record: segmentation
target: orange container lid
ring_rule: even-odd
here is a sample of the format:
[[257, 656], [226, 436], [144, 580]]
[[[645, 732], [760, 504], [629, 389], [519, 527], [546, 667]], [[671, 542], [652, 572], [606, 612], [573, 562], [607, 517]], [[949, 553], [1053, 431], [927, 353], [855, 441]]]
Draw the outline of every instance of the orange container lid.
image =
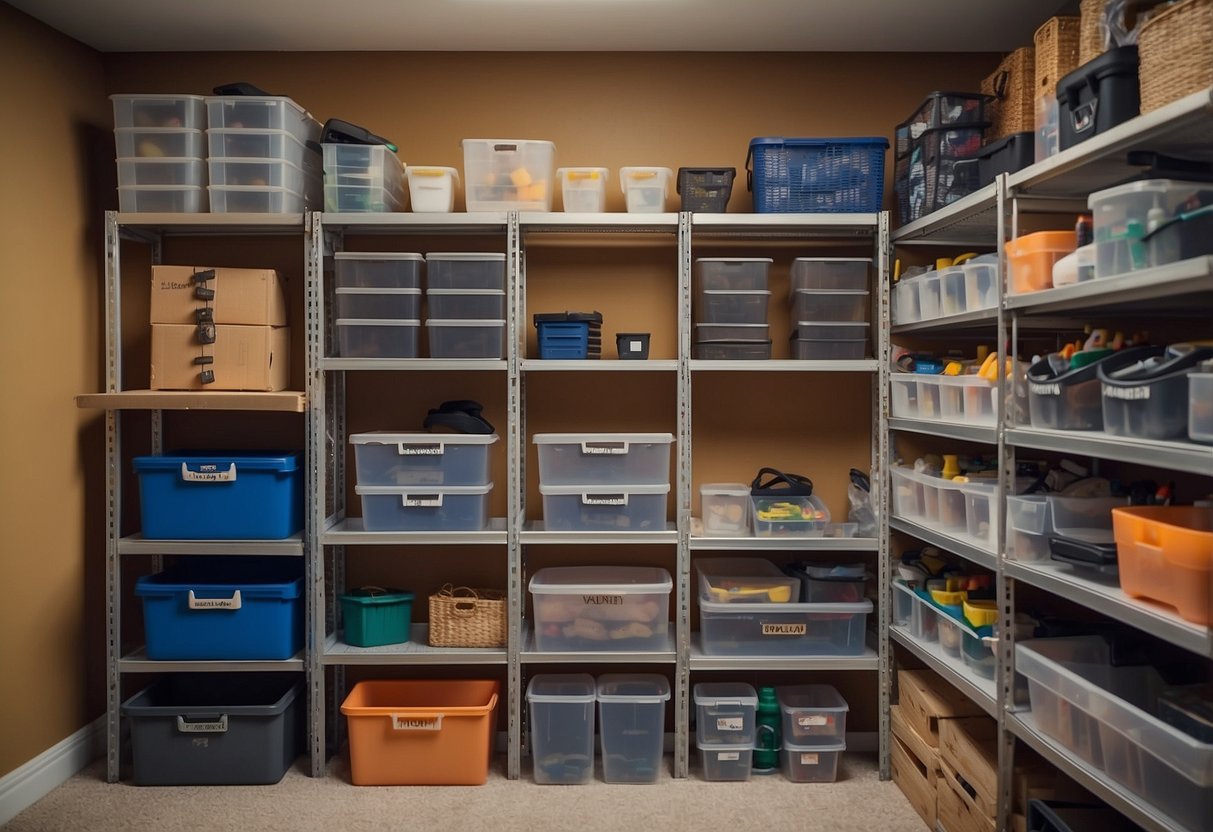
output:
[[1074, 251], [1077, 247], [1077, 239], [1075, 230], [1066, 231], [1043, 231], [1024, 235], [1007, 242], [1005, 246], [1008, 256], [1015, 257], [1042, 251]]

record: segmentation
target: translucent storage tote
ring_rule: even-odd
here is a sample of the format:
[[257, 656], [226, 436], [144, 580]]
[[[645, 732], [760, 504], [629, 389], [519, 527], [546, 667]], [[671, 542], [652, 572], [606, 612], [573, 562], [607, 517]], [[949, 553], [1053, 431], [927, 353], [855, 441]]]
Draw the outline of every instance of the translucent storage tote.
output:
[[1178, 345], [1168, 349], [1165, 355], [1125, 367], [1115, 362], [1102, 362], [1098, 374], [1101, 387], [1104, 431], [1112, 435], [1151, 440], [1181, 439], [1188, 435], [1188, 402], [1189, 390], [1188, 373], [1204, 360], [1213, 359], [1213, 348], [1193, 345]]
[[355, 185], [389, 191], [397, 201], [403, 201], [402, 186], [404, 175], [404, 165], [392, 150], [384, 145], [373, 145], [338, 143], [325, 143], [321, 145], [324, 174], [326, 185]]
[[1205, 362], [1201, 371], [1190, 373], [1188, 377], [1189, 387], [1189, 406], [1188, 429], [1189, 438], [1193, 441], [1205, 443], [1213, 443], [1213, 363]]
[[267, 785], [279, 782], [304, 749], [305, 686], [293, 673], [167, 674], [125, 701], [120, 709], [130, 728], [133, 784], [146, 786]]
[[366, 680], [356, 683], [340, 706], [348, 727], [351, 779], [354, 785], [480, 785], [486, 782], [496, 734], [496, 715], [500, 686], [497, 680]]
[[712, 683], [696, 683], [693, 689], [693, 698], [696, 710], [696, 738], [701, 748], [727, 746], [749, 748], [755, 743], [755, 724], [757, 704], [757, 693], [753, 687], [745, 683], [727, 682]]
[[695, 291], [700, 292], [713, 290], [736, 291], [764, 291], [768, 289], [768, 276], [772, 258], [696, 258], [694, 263]]
[[966, 311], [978, 311], [998, 307], [999, 277], [999, 264], [997, 255], [984, 255], [966, 262], [962, 267], [965, 284]]
[[443, 485], [439, 486], [359, 485], [354, 490], [361, 498], [364, 529], [369, 531], [477, 531], [486, 528], [488, 521], [488, 496], [493, 484], [466, 486]]
[[749, 521], [750, 499], [750, 487], [739, 483], [719, 483], [700, 485], [702, 525], [702, 535], [709, 537], [749, 536], [751, 532]]
[[411, 166], [406, 167], [405, 173], [407, 178], [411, 211], [418, 213], [449, 213], [454, 210], [455, 190], [459, 183], [458, 170], [448, 167]]
[[630, 484], [618, 485], [548, 485], [541, 482], [539, 488], [543, 501], [543, 520], [548, 531], [660, 531], [665, 529], [669, 484], [645, 485]]
[[844, 741], [823, 746], [794, 744], [784, 739], [781, 755], [781, 770], [787, 780], [798, 783], [824, 783], [836, 781], [840, 761], [846, 746]]
[[328, 212], [341, 213], [393, 213], [404, 210], [404, 199], [399, 190], [394, 191], [375, 186], [349, 184], [341, 185], [326, 184], [324, 188], [324, 210]]
[[555, 184], [554, 168], [555, 146], [549, 141], [502, 139], [463, 139], [465, 195], [468, 211], [551, 211]]
[[303, 193], [290, 191], [285, 188], [246, 186], [208, 186], [211, 213], [301, 213], [309, 203]]
[[869, 308], [869, 292], [865, 290], [822, 290], [798, 289], [791, 292], [789, 299], [791, 307], [791, 320], [796, 321], [833, 322], [831, 321], [860, 322], [867, 320]]
[[660, 777], [664, 740], [665, 712], [670, 693], [668, 679], [656, 674], [606, 674], [598, 678], [597, 686], [604, 781], [608, 783], [656, 783]]
[[1136, 598], [1146, 598], [1174, 607], [1183, 618], [1204, 626], [1213, 625], [1213, 508], [1182, 506], [1116, 507], [1111, 513], [1117, 546], [1120, 583], [1125, 593]]
[[1013, 559], [1021, 561], [1047, 560], [1050, 556], [1049, 536], [1056, 535], [1086, 540], [1098, 536], [1104, 539], [1112, 528], [1112, 512], [1114, 508], [1126, 505], [1127, 497], [1104, 497], [1088, 498], [1051, 495], [1008, 496], [1008, 555]]
[[757, 291], [707, 290], [696, 293], [694, 299], [694, 319], [701, 324], [763, 324], [767, 323], [768, 305], [771, 293], [767, 290]]
[[290, 162], [308, 171], [322, 174], [323, 170], [319, 154], [309, 148], [292, 133], [283, 130], [223, 129], [212, 128], [207, 131], [208, 158], [213, 162], [233, 158], [243, 159], [258, 158]]
[[216, 186], [259, 187], [271, 187], [284, 189], [297, 193], [304, 193], [307, 187], [314, 188], [314, 174], [308, 174], [299, 166], [286, 161], [258, 159], [227, 159], [208, 162], [209, 183]]
[[675, 438], [669, 433], [552, 433], [533, 435], [538, 452], [540, 484], [551, 486], [576, 485], [668, 485], [670, 481], [670, 450]]
[[420, 328], [420, 320], [346, 318], [335, 320], [338, 335], [336, 356], [350, 358], [418, 358], [418, 335]]
[[704, 558], [696, 561], [699, 598], [723, 603], [742, 604], [795, 603], [801, 598], [801, 582], [799, 578], [785, 573], [771, 562], [760, 559], [738, 558]]
[[206, 184], [206, 165], [201, 159], [161, 158], [138, 158], [126, 159], [118, 158], [117, 165], [119, 187], [135, 187], [151, 185], [160, 186], [201, 187]]
[[431, 289], [426, 292], [430, 319], [463, 320], [504, 320], [506, 313], [505, 292], [498, 290]]
[[696, 746], [698, 751], [704, 780], [714, 782], [748, 781], [751, 777], [753, 769], [753, 748], [733, 745], [719, 745], [697, 742]]
[[109, 96], [113, 106], [115, 129], [147, 128], [202, 129], [207, 128], [204, 96], [191, 95], [139, 94], [118, 94]]
[[207, 189], [202, 187], [166, 185], [138, 186], [122, 187], [118, 189], [120, 211], [136, 213], [195, 213], [208, 211]]
[[505, 290], [505, 257], [504, 253], [482, 252], [429, 253], [426, 258], [428, 283], [427, 289], [452, 289]]
[[420, 289], [424, 259], [421, 254], [408, 252], [347, 252], [334, 253], [335, 280], [337, 288], [396, 289]]
[[498, 435], [456, 434], [437, 434], [421, 432], [398, 432], [378, 431], [351, 435], [349, 441], [354, 446], [357, 482], [364, 485], [483, 485], [491, 483], [489, 457], [491, 446], [498, 441]]
[[675, 177], [671, 168], [632, 166], [620, 168], [620, 181], [625, 198], [626, 210], [630, 213], [660, 213], [665, 211], [671, 183]]
[[593, 167], [558, 168], [557, 175], [561, 182], [563, 210], [569, 213], [581, 213], [602, 212], [606, 211], [606, 188], [609, 172], [607, 168]]
[[159, 128], [120, 128], [115, 130], [116, 158], [191, 158], [201, 160], [206, 156], [207, 151], [204, 131], [199, 129]]
[[912, 589], [901, 581], [895, 581], [893, 585], [894, 591], [894, 623], [899, 626], [907, 627], [912, 637], [918, 641], [925, 643], [933, 643], [939, 641], [938, 626], [938, 613], [935, 607], [929, 604]]
[[535, 649], [540, 652], [646, 650], [668, 650], [669, 598], [673, 585], [669, 572], [661, 568], [618, 566], [574, 566], [541, 568], [530, 578], [529, 587], [533, 601]]
[[395, 289], [349, 287], [335, 289], [336, 307], [336, 315], [338, 319], [376, 319], [419, 320], [421, 313], [421, 290], [413, 288]]
[[793, 324], [794, 328], [790, 342], [792, 358], [796, 360], [861, 360], [867, 353], [869, 323], [798, 321]]
[[584, 784], [593, 780], [594, 764], [594, 740], [596, 685], [594, 678], [588, 674], [538, 674], [531, 679], [526, 692], [529, 709], [530, 748], [535, 782], [541, 784]]
[[205, 98], [209, 129], [260, 129], [285, 131], [302, 143], [319, 140], [321, 125], [309, 113], [289, 98], [280, 96], [218, 96]]
[[754, 496], [751, 500], [751, 514], [754, 536], [767, 538], [774, 537], [822, 537], [830, 520], [830, 513], [824, 502], [816, 496], [800, 496], [776, 497]]
[[501, 359], [505, 357], [505, 320], [451, 320], [430, 318], [425, 322], [429, 341], [429, 354], [431, 358], [466, 359]]
[[831, 745], [837, 740], [845, 740], [848, 704], [833, 686], [824, 684], [812, 684], [795, 686], [781, 686], [776, 690], [782, 718], [782, 735], [784, 743], [795, 745]]
[[964, 313], [967, 309], [966, 284], [964, 270], [959, 265], [941, 270], [939, 274], [940, 288], [940, 306], [941, 316], [945, 317]]
[[1092, 214], [1095, 246], [1095, 278], [1104, 278], [1154, 266], [1166, 265], [1184, 258], [1177, 236], [1154, 234], [1148, 241], [1144, 239], [1147, 232], [1183, 212], [1194, 199], [1199, 204], [1208, 204], [1199, 195], [1209, 193], [1211, 186], [1207, 183], [1156, 179], [1129, 183], [1090, 194], [1088, 203]]
[[770, 340], [769, 333], [769, 324], [764, 323], [737, 323], [719, 324], [697, 323], [694, 328], [694, 336], [696, 343], [762, 343]]
[[804, 290], [817, 291], [821, 290], [834, 291], [862, 291], [868, 289], [868, 278], [872, 263], [871, 259], [863, 258], [816, 258], [802, 257], [792, 260], [790, 272], [790, 290], [794, 292]]

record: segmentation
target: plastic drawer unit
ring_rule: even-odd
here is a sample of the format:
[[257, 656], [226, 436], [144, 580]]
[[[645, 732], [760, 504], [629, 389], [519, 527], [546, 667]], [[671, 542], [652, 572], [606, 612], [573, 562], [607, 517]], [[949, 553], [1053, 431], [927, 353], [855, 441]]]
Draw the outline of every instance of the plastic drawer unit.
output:
[[663, 750], [666, 704], [670, 697], [669, 681], [663, 676], [652, 674], [606, 674], [598, 678], [597, 687], [604, 782], [610, 783], [656, 783], [660, 776]]
[[1050, 537], [1059, 536], [1082, 540], [1108, 539], [1113, 526], [1112, 513], [1114, 508], [1126, 505], [1127, 497], [1102, 497], [1088, 498], [1051, 495], [1027, 495], [1007, 497], [1009, 530], [1007, 555], [1017, 561], [1037, 561], [1050, 558]]
[[397, 289], [381, 288], [346, 287], [335, 289], [336, 309], [336, 318], [345, 320], [358, 319], [419, 320], [421, 316], [421, 290], [416, 288], [401, 288]]
[[668, 649], [667, 641], [669, 596], [673, 586], [669, 573], [663, 569], [643, 567], [575, 566], [543, 568], [534, 573], [528, 585], [533, 598], [535, 650], [543, 652], [646, 650], [657, 651]]
[[572, 167], [557, 169], [557, 176], [561, 182], [563, 209], [566, 213], [591, 213], [604, 212], [606, 208], [606, 188], [609, 172], [607, 168], [595, 167]]
[[1124, 366], [1111, 361], [1102, 362], [1098, 374], [1101, 386], [1104, 431], [1109, 434], [1142, 439], [1166, 440], [1186, 437], [1188, 433], [1188, 373], [1204, 360], [1213, 359], [1213, 348], [1185, 345], [1182, 350], [1169, 349], [1165, 355]]
[[752, 748], [756, 738], [755, 732], [757, 701], [757, 693], [753, 687], [744, 683], [721, 682], [717, 683], [697, 683], [693, 689], [693, 698], [696, 710], [696, 739], [701, 749], [706, 748], [733, 747]]
[[1100, 636], [1031, 640], [1015, 644], [1016, 669], [1027, 678], [1032, 711], [1038, 727], [1132, 794], [1137, 795], [1188, 830], [1204, 829], [1213, 813], [1213, 744], [1200, 741], [1152, 715], [1164, 682], [1151, 666], [1113, 665], [1108, 645]]
[[325, 210], [350, 212], [363, 211], [396, 211], [403, 207], [404, 200], [403, 189], [404, 165], [386, 145], [368, 145], [337, 143], [324, 143], [322, 147], [325, 189]]
[[375, 289], [421, 289], [421, 276], [425, 261], [421, 254], [409, 252], [335, 252], [334, 258], [335, 281], [337, 289], [350, 288]]
[[590, 674], [538, 674], [531, 679], [526, 692], [530, 716], [529, 731], [535, 783], [568, 785], [589, 783], [593, 778], [596, 695], [596, 682]]
[[367, 680], [356, 683], [340, 707], [347, 719], [351, 778], [354, 785], [482, 785], [486, 780], [494, 741], [500, 682], [493, 680]]
[[432, 318], [425, 321], [429, 342], [430, 358], [465, 359], [503, 359], [505, 355], [505, 320], [445, 320]]
[[816, 258], [802, 257], [792, 260], [790, 272], [790, 288], [791, 292], [802, 291], [860, 291], [867, 290], [869, 286], [869, 274], [873, 260], [865, 258]]
[[556, 486], [593, 484], [606, 486], [633, 485], [669, 485], [670, 449], [674, 441], [673, 435], [668, 433], [548, 433], [534, 435], [533, 440], [538, 450], [539, 478], [541, 485]]
[[405, 171], [408, 184], [411, 211], [417, 213], [449, 213], [454, 210], [455, 198], [455, 189], [459, 182], [459, 173], [454, 167], [408, 166]]
[[135, 457], [133, 464], [140, 483], [140, 506], [143, 536], [147, 539], [282, 539], [290, 536], [303, 527], [303, 485], [302, 454], [298, 452], [183, 451], [175, 455]]
[[487, 321], [504, 320], [506, 315], [505, 291], [499, 290], [451, 289], [440, 289], [430, 288], [426, 294], [430, 319], [441, 320], [468, 320]]
[[1207, 205], [1213, 200], [1213, 184], [1162, 179], [1128, 183], [1091, 194], [1088, 203], [1092, 213], [1095, 245], [1095, 277], [1099, 279], [1212, 253], [1213, 244], [1209, 243], [1208, 219], [1170, 222], [1187, 211], [1190, 204]]
[[465, 197], [468, 211], [552, 211], [555, 173], [554, 165], [555, 145], [549, 141], [503, 139], [463, 139], [465, 185]]
[[392, 485], [481, 486], [491, 483], [489, 457], [491, 446], [499, 440], [497, 434], [436, 434], [420, 432], [399, 433], [380, 431], [350, 435], [349, 442], [354, 446], [357, 482], [364, 485]]
[[825, 746], [799, 745], [790, 742], [785, 739], [780, 753], [782, 774], [789, 781], [799, 783], [826, 783], [836, 781], [840, 761], [846, 747], [845, 741], [839, 741]]
[[426, 255], [428, 289], [469, 289], [505, 291], [505, 257], [504, 253], [484, 252], [443, 252]]
[[696, 294], [694, 300], [694, 319], [701, 324], [766, 324], [770, 291], [703, 290]]
[[714, 782], [749, 781], [753, 770], [753, 748], [747, 746], [719, 745], [697, 742], [696, 745], [701, 763], [703, 780]]
[[1174, 607], [1183, 618], [1205, 626], [1213, 626], [1213, 508], [1182, 506], [1116, 507], [1111, 513], [1117, 547], [1120, 582], [1125, 593], [1133, 597], [1150, 599]]
[[671, 169], [662, 167], [633, 166], [620, 168], [620, 179], [627, 212], [632, 213], [659, 213], [664, 212], [674, 174]]
[[484, 529], [488, 523], [488, 498], [493, 486], [489, 484], [458, 486], [452, 485], [355, 485], [355, 492], [361, 499], [364, 528], [368, 531], [476, 531]]
[[702, 525], [702, 535], [710, 537], [750, 536], [751, 532], [749, 520], [750, 502], [750, 487], [740, 483], [718, 483], [700, 485]]
[[778, 700], [782, 717], [782, 736], [785, 743], [793, 745], [829, 745], [845, 740], [848, 704], [833, 686], [822, 684], [782, 686], [777, 689]]
[[417, 319], [338, 318], [334, 321], [337, 329], [337, 356], [348, 358], [415, 358], [419, 356], [418, 345], [421, 321]]
[[770, 258], [696, 258], [694, 264], [695, 292], [714, 291], [740, 291], [755, 292], [768, 290], [769, 268], [774, 259]]
[[1052, 368], [1047, 360], [1040, 360], [1030, 366], [1026, 374], [1029, 399], [1029, 413], [1032, 427], [1065, 430], [1102, 430], [1104, 426], [1101, 387], [1099, 379], [1100, 367], [1107, 361], [1109, 371], [1160, 355], [1161, 348], [1139, 347], [1108, 354], [1090, 363], [1058, 372]]
[[134, 594], [142, 600], [147, 658], [154, 660], [283, 660], [292, 658], [303, 646], [303, 581], [296, 563], [264, 558], [222, 559], [216, 557], [188, 559], [163, 572], [138, 578]]
[[1189, 387], [1189, 404], [1188, 433], [1191, 440], [1204, 443], [1213, 443], [1213, 362], [1203, 362], [1199, 372], [1193, 372], [1188, 375]]
[[303, 748], [304, 685], [289, 674], [175, 674], [163, 677], [124, 702], [121, 709], [130, 727], [134, 784], [154, 786], [219, 785], [267, 785], [279, 782]]
[[342, 594], [340, 598], [342, 612], [343, 632], [342, 640], [347, 644], [358, 647], [370, 647], [409, 642], [410, 633], [413, 593], [377, 587], [361, 587]]
[[202, 130], [207, 127], [205, 97], [192, 95], [138, 94], [117, 94], [109, 96], [113, 107], [115, 129], [145, 129], [149, 128]]

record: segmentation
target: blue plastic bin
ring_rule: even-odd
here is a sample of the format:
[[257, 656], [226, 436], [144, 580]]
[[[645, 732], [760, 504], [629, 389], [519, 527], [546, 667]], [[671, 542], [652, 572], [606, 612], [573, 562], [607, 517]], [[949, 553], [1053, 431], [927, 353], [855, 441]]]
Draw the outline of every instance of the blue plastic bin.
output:
[[138, 578], [134, 593], [143, 603], [147, 658], [154, 660], [280, 660], [292, 658], [303, 646], [303, 580], [298, 559], [224, 558], [193, 558], [157, 574]]
[[756, 138], [751, 141], [747, 158], [747, 186], [753, 192], [754, 210], [758, 213], [868, 213], [881, 211], [884, 186], [884, 160], [889, 144], [884, 137], [860, 138]]
[[135, 457], [134, 468], [139, 477], [142, 532], [145, 539], [278, 539], [291, 536], [303, 527], [303, 485], [302, 452], [182, 451], [175, 455]]
[[542, 322], [537, 325], [539, 354], [540, 358], [544, 360], [573, 359], [586, 359], [588, 355], [588, 345], [589, 325], [585, 322]]

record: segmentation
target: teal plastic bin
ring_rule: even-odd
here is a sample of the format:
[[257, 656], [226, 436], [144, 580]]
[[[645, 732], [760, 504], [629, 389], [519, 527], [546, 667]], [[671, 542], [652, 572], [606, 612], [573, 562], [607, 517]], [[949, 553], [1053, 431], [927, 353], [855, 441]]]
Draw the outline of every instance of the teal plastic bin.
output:
[[377, 587], [361, 587], [341, 595], [345, 643], [358, 647], [370, 647], [403, 643], [409, 641], [413, 594], [407, 591]]

